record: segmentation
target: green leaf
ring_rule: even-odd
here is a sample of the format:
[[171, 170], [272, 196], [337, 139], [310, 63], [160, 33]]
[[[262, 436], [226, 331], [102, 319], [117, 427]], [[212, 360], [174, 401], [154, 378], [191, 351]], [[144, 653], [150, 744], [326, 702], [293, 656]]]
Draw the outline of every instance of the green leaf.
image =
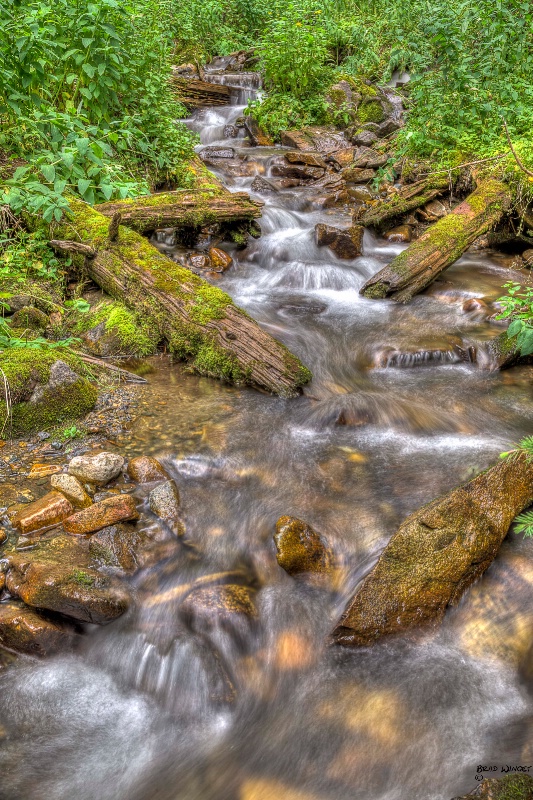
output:
[[91, 181], [86, 179], [79, 179], [77, 184], [78, 190], [81, 196], [84, 197], [85, 195], [88, 191], [91, 185]]
[[96, 69], [93, 65], [86, 63], [82, 66], [83, 71], [92, 79], [96, 73]]
[[100, 184], [99, 189], [107, 200], [110, 200], [113, 194], [113, 186], [109, 184]]
[[54, 182], [56, 173], [54, 165], [41, 165], [41, 171], [44, 176], [46, 180], [52, 183]]
[[507, 330], [507, 336], [510, 338], [514, 336], [519, 333], [522, 328], [523, 322], [518, 319], [511, 322]]

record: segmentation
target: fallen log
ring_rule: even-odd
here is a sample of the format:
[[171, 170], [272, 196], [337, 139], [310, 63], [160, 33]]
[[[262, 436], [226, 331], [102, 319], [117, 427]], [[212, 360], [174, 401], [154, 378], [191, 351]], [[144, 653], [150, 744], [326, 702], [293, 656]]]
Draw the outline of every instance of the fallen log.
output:
[[238, 384], [249, 384], [279, 395], [294, 396], [311, 377], [309, 371], [280, 343], [260, 328], [256, 322], [234, 304], [229, 296], [156, 250], [146, 239], [134, 231], [121, 225], [118, 240], [114, 242], [109, 241], [109, 218], [79, 200], [70, 198], [71, 217], [53, 225], [55, 239], [81, 241], [97, 252], [93, 259], [74, 254], [74, 262], [103, 290], [149, 320], [168, 343], [170, 351], [180, 358], [189, 360], [195, 371]]
[[231, 193], [217, 189], [213, 190], [192, 191], [180, 190], [118, 201], [114, 201], [97, 205], [96, 210], [107, 217], [113, 218], [114, 214], [121, 213], [121, 224], [143, 234], [147, 234], [162, 228], [197, 228], [215, 222], [229, 223], [250, 220], [261, 217], [262, 202], [252, 201], [246, 192]]
[[511, 191], [507, 185], [495, 179], [488, 179], [479, 185], [475, 191], [449, 214], [430, 227], [422, 236], [392, 260], [390, 264], [365, 283], [360, 292], [363, 296], [373, 299], [389, 297], [399, 302], [409, 302], [412, 297], [430, 285], [441, 272], [457, 260], [476, 238], [491, 229], [500, 219], [511, 204]]
[[367, 210], [357, 222], [365, 227], [373, 227], [379, 230], [387, 222], [422, 207], [443, 193], [449, 186], [449, 181], [442, 179], [437, 181], [425, 179], [402, 187], [399, 193], [387, 201], [379, 204]]
[[439, 625], [448, 606], [456, 604], [469, 586], [482, 575], [492, 562], [515, 516], [533, 501], [533, 460], [527, 460], [525, 453], [518, 451], [471, 481], [416, 511], [405, 520], [384, 550], [375, 566], [363, 581], [332, 635], [334, 643], [356, 646], [370, 645], [384, 636], [400, 633], [414, 627]]
[[189, 110], [193, 110], [201, 106], [208, 105], [229, 105], [231, 98], [231, 89], [227, 86], [194, 79], [188, 80], [175, 75], [171, 79], [171, 84], [175, 90], [178, 98]]

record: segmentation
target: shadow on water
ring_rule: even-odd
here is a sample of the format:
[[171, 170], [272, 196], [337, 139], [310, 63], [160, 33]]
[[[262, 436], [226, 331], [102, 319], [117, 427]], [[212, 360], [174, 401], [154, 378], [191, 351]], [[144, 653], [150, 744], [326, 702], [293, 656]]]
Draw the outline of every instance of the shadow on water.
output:
[[[470, 345], [494, 330], [486, 319], [464, 313], [463, 302], [481, 295], [490, 305], [509, 273], [485, 256], [464, 257], [434, 288], [407, 307], [361, 299], [360, 285], [399, 249], [365, 234], [363, 257], [344, 262], [314, 243], [315, 223], [349, 224], [344, 211], [316, 210], [311, 189], [285, 190], [268, 196], [261, 222], [263, 236], [244, 250], [233, 250], [234, 267], [216, 282], [309, 365], [315, 377], [299, 400], [285, 401], [189, 375], [183, 367], [158, 358], [126, 455], [155, 454], [180, 486], [186, 527], [185, 542], [177, 554], [142, 571], [134, 580], [136, 607], [110, 628], [89, 630], [78, 653], [41, 663], [26, 661], [0, 675], [0, 799], [13, 800], [446, 800], [473, 787], [477, 764], [531, 762], [531, 677], [525, 667], [533, 631], [533, 574], [529, 544], [511, 536], [496, 562], [450, 615], [438, 634], [419, 641], [389, 642], [354, 652], [327, 646], [328, 635], [351, 594], [405, 514], [483, 469], [531, 424], [530, 372], [526, 368], [500, 374], [485, 373], [467, 359]], [[326, 535], [340, 566], [333, 588], [289, 578], [277, 565], [272, 539], [275, 522], [282, 513], [300, 516]], [[255, 599], [256, 613], [202, 625], [185, 612], [192, 583], [211, 586], [223, 583], [246, 587]], [[242, 114], [243, 106], [200, 110], [190, 122], [206, 144], [223, 140], [225, 128]], [[280, 150], [247, 147], [241, 138], [230, 142], [265, 175]], [[249, 190], [253, 177], [225, 178], [231, 189]]]

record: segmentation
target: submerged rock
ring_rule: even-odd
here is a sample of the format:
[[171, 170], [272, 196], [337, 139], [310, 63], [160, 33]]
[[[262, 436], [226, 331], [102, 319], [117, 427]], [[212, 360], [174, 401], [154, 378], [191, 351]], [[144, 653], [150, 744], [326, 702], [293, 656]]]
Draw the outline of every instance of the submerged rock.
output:
[[75, 634], [74, 629], [61, 620], [43, 616], [41, 613], [16, 600], [0, 603], [0, 645], [20, 653], [36, 656], [46, 656], [51, 655], [70, 646]]
[[422, 625], [434, 626], [441, 622], [448, 605], [456, 604], [468, 587], [483, 574], [493, 561], [514, 517], [533, 501], [533, 464], [521, 453], [508, 458], [457, 489], [423, 507], [408, 517], [386, 547], [377, 563], [361, 584], [333, 633], [334, 643], [354, 646], [371, 644], [382, 637]]
[[137, 483], [141, 484], [164, 480], [168, 480], [169, 476], [158, 460], [152, 457], [146, 456], [140, 456], [130, 460], [127, 467], [127, 472], [130, 478]]
[[52, 491], [30, 504], [13, 518], [12, 522], [14, 526], [23, 536], [39, 530], [45, 529], [57, 524], [65, 519], [71, 514], [74, 509], [70, 502], [59, 491]]
[[257, 612], [254, 599], [255, 591], [251, 587], [234, 584], [224, 584], [193, 589], [187, 596], [180, 606], [180, 615], [191, 627], [196, 633], [208, 633], [212, 630], [220, 628], [228, 631], [238, 640], [246, 640], [251, 624], [257, 616]]
[[63, 524], [64, 529], [69, 533], [80, 535], [92, 533], [105, 527], [122, 521], [139, 519], [139, 513], [136, 507], [135, 499], [130, 495], [114, 495], [92, 505], [68, 517]]
[[84, 488], [82, 484], [77, 478], [72, 475], [62, 473], [52, 475], [51, 480], [52, 487], [63, 494], [72, 505], [76, 508], [85, 508], [91, 505], [93, 501]]
[[277, 522], [274, 537], [277, 550], [276, 556], [278, 563], [288, 574], [293, 575], [304, 573], [329, 573], [332, 568], [332, 560], [330, 552], [319, 534], [307, 523], [294, 517], [283, 516]]
[[68, 472], [83, 481], [91, 483], [104, 485], [119, 475], [124, 465], [124, 458], [118, 454], [107, 452], [102, 452], [94, 456], [83, 455], [72, 458], [68, 466]]
[[518, 774], [510, 774], [500, 778], [484, 778], [482, 782], [469, 794], [454, 798], [453, 800], [533, 800], [533, 779], [530, 775]]

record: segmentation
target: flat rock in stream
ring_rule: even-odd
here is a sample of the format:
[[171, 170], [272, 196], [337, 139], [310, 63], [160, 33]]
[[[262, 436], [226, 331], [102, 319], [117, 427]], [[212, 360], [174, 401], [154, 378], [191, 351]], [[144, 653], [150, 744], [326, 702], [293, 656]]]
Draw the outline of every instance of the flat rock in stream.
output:
[[71, 646], [75, 634], [74, 628], [60, 618], [47, 617], [17, 600], [11, 600], [7, 602], [0, 603], [0, 645], [23, 654], [35, 656], [50, 656]]
[[517, 453], [494, 466], [471, 481], [423, 507], [407, 518], [384, 550], [377, 563], [360, 585], [332, 635], [334, 643], [355, 646], [369, 646], [382, 637], [424, 625], [434, 627], [442, 621], [447, 607], [456, 604], [468, 587], [482, 575], [492, 562], [515, 516], [533, 501], [533, 461], [528, 461], [524, 453]]

